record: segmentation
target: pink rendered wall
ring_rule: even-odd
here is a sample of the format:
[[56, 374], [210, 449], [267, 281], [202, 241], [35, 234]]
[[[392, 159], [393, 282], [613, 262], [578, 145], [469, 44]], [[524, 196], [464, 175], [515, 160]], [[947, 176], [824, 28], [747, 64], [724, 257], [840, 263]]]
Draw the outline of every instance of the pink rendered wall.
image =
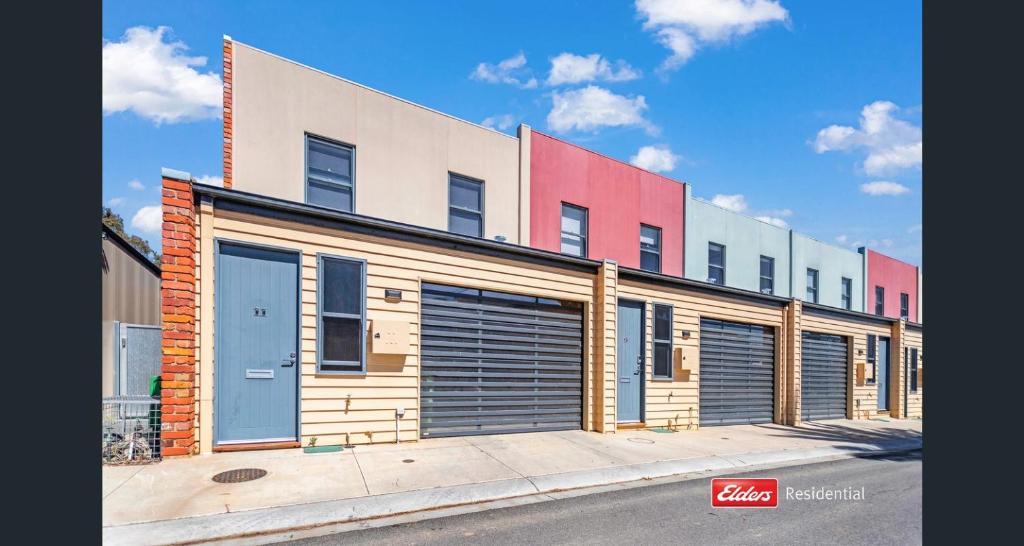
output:
[[868, 249], [867, 253], [868, 259], [867, 307], [866, 311], [873, 314], [875, 309], [875, 286], [882, 286], [884, 290], [884, 315], [893, 318], [899, 318], [900, 304], [900, 292], [907, 293], [909, 297], [909, 321], [917, 322], [918, 271], [917, 267]]
[[532, 247], [559, 252], [560, 248], [560, 228], [561, 206], [563, 202], [588, 209], [588, 259], [611, 259], [626, 267], [639, 268], [640, 258], [639, 240], [641, 223], [660, 228], [662, 233], [661, 272], [679, 277], [683, 275], [684, 184], [534, 131], [531, 136], [530, 193], [530, 230]]

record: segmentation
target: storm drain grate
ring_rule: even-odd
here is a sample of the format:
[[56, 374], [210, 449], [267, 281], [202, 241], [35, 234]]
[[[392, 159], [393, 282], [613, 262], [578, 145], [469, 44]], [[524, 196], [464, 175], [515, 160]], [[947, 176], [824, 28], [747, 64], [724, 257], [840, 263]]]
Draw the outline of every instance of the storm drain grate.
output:
[[265, 469], [251, 468], [244, 468], [240, 469], [235, 469], [219, 473], [212, 478], [213, 481], [219, 483], [240, 483], [255, 480], [264, 477], [267, 473]]

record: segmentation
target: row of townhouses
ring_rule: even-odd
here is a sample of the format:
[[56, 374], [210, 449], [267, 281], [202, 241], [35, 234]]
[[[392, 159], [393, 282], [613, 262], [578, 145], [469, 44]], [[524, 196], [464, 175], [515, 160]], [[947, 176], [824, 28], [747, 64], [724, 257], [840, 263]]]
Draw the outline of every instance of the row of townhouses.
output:
[[920, 269], [867, 248], [848, 250], [695, 199], [689, 186], [521, 125], [512, 137], [243, 44], [224, 37], [224, 185], [197, 185], [186, 171], [163, 170], [163, 454], [173, 455], [268, 447], [409, 441], [445, 436], [573, 429], [607, 432], [637, 427], [689, 430], [716, 425], [923, 415], [923, 337]]

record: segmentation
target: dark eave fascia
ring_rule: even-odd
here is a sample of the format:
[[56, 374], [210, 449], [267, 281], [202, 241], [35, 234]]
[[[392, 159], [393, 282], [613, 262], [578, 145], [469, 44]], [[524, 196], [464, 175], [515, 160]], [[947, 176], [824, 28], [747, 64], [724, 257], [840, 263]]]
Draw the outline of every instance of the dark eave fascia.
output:
[[[899, 319], [838, 308], [814, 303], [804, 302], [802, 307], [806, 310], [810, 310], [841, 317], [845, 317], [890, 325], [899, 322]], [[917, 324], [908, 322], [908, 325]]]
[[508, 243], [450, 233], [444, 231], [324, 208], [220, 187], [193, 183], [193, 191], [197, 196], [211, 198], [215, 208], [229, 210], [345, 231], [434, 246], [441, 248], [533, 263], [537, 264], [593, 273], [600, 267], [601, 262]]
[[755, 301], [759, 303], [776, 305], [781, 307], [786, 305], [792, 300], [780, 296], [768, 295], [757, 292], [672, 276], [664, 274], [619, 266], [619, 279], [630, 279], [679, 288], [689, 289], [694, 291], [721, 296], [728, 296]]
[[120, 247], [138, 261], [157, 277], [161, 277], [161, 269], [157, 265], [131, 244], [117, 233], [106, 225], [101, 223], [102, 231], [103, 235], [109, 240]]

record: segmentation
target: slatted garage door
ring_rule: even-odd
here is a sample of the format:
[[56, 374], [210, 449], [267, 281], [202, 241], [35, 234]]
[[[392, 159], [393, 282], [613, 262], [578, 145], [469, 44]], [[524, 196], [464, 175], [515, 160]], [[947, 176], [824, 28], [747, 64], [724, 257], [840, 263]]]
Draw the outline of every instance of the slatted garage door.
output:
[[769, 327], [710, 319], [701, 319], [700, 344], [699, 413], [701, 426], [740, 424], [769, 423], [773, 421], [774, 397], [774, 372], [775, 342], [774, 329]]
[[842, 418], [847, 417], [847, 343], [845, 337], [804, 331], [802, 335], [801, 368], [801, 412], [803, 420]]
[[497, 292], [424, 283], [422, 290], [421, 317], [422, 321], [421, 420], [421, 437], [434, 437], [580, 429], [582, 414], [582, 304]]

